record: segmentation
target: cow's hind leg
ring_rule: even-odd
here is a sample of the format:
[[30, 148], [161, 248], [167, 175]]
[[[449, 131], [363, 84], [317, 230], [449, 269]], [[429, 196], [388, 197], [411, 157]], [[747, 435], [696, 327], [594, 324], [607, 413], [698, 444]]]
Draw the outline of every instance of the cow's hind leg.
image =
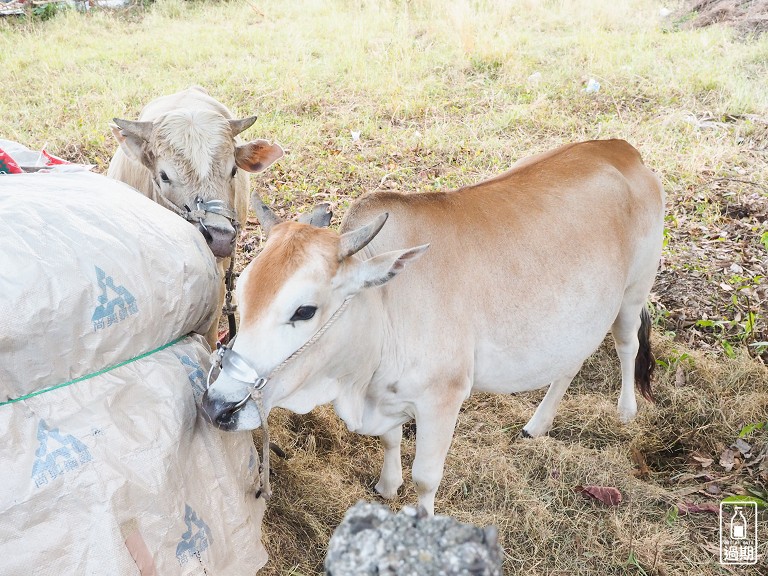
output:
[[533, 416], [524, 427], [521, 434], [525, 437], [538, 437], [544, 435], [550, 430], [558, 407], [566, 390], [569, 386], [578, 370], [577, 368], [570, 376], [555, 380], [551, 383], [545, 396], [537, 408]]
[[625, 423], [632, 421], [637, 414], [637, 405], [635, 391], [635, 383], [647, 398], [652, 399], [650, 384], [650, 375], [652, 371], [654, 361], [650, 349], [650, 318], [644, 303], [637, 305], [623, 305], [612, 327], [612, 332], [621, 368], [621, 390], [618, 402], [618, 411], [620, 420]]
[[384, 448], [384, 459], [380, 477], [378, 482], [375, 487], [376, 491], [385, 499], [390, 499], [395, 497], [399, 488], [403, 483], [401, 455], [402, 425], [399, 425], [379, 437]]

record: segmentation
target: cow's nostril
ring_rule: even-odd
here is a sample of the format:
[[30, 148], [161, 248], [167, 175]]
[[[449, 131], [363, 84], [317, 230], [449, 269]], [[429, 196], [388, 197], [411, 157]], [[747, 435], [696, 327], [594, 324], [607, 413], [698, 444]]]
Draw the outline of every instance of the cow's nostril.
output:
[[207, 225], [204, 234], [209, 247], [215, 256], [221, 258], [230, 256], [233, 248], [236, 242], [236, 235], [234, 229], [223, 229]]
[[239, 409], [238, 403], [230, 402], [221, 402], [217, 400], [212, 400], [209, 395], [209, 391], [207, 389], [204, 393], [201, 404], [202, 410], [205, 417], [208, 421], [223, 429], [229, 429], [235, 424], [237, 418], [236, 414]]
[[220, 411], [217, 417], [217, 423], [225, 425], [233, 423], [236, 417], [236, 413], [238, 409], [236, 404], [229, 404]]
[[212, 244], [213, 238], [210, 232], [206, 226], [200, 222], [197, 226], [198, 230], [199, 230], [206, 240], [207, 244]]

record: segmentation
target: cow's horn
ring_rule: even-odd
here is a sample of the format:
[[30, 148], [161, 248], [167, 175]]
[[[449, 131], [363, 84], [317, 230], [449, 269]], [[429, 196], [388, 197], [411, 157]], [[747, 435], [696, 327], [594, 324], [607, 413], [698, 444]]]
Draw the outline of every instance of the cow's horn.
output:
[[321, 203], [312, 208], [311, 212], [301, 214], [298, 218], [298, 222], [308, 224], [320, 228], [329, 226], [329, 225], [333, 216], [330, 203]]
[[257, 118], [257, 116], [253, 116], [241, 119], [230, 119], [229, 122], [231, 129], [233, 137], [236, 136], [253, 125]]
[[376, 217], [373, 221], [355, 230], [346, 233], [341, 236], [340, 252], [338, 256], [343, 259], [357, 252], [366, 246], [379, 232], [385, 223], [389, 214], [385, 212]]
[[263, 202], [257, 192], [254, 192], [251, 197], [251, 204], [257, 216], [263, 231], [268, 236], [272, 227], [281, 222], [280, 218], [267, 206]]
[[144, 122], [124, 120], [124, 119], [113, 118], [113, 122], [123, 131], [140, 138], [149, 142], [153, 127], [153, 122]]

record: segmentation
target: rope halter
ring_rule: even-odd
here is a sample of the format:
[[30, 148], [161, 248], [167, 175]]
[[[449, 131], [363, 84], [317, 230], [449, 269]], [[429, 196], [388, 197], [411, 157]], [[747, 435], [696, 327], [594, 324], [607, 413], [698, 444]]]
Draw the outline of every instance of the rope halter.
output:
[[218, 368], [221, 374], [226, 374], [229, 378], [246, 385], [248, 393], [232, 408], [231, 414], [241, 410], [251, 399], [255, 402], [263, 430], [262, 447], [261, 486], [260, 496], [268, 500], [271, 495], [269, 480], [269, 435], [267, 419], [263, 404], [263, 390], [267, 383], [291, 361], [299, 356], [322, 336], [340, 316], [347, 307], [354, 294], [346, 297], [340, 306], [309, 340], [291, 354], [267, 375], [261, 377], [257, 371], [244, 356], [233, 350], [235, 339], [223, 346], [219, 344], [216, 351], [212, 354], [211, 365], [206, 382], [206, 390], [212, 385], [214, 371]]
[[155, 190], [157, 196], [165, 207], [173, 211], [186, 220], [200, 226], [201, 230], [208, 240], [210, 235], [204, 223], [205, 218], [208, 213], [220, 215], [229, 220], [237, 233], [239, 229], [239, 224], [235, 211], [227, 207], [227, 204], [223, 201], [218, 199], [206, 200], [199, 196], [196, 197], [191, 208], [187, 203], [180, 207], [164, 195], [158, 181], [153, 178], [152, 180]]

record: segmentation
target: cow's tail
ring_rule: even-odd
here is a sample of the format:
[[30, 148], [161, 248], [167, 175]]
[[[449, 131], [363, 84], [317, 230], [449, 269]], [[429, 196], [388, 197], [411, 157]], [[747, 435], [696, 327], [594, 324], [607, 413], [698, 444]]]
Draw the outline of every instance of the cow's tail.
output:
[[638, 390], [644, 398], [652, 402], [655, 401], [652, 391], [651, 381], [653, 372], [655, 367], [655, 359], [651, 349], [650, 339], [651, 333], [651, 319], [647, 307], [644, 306], [641, 312], [641, 323], [638, 334], [639, 347], [635, 362], [635, 383]]

